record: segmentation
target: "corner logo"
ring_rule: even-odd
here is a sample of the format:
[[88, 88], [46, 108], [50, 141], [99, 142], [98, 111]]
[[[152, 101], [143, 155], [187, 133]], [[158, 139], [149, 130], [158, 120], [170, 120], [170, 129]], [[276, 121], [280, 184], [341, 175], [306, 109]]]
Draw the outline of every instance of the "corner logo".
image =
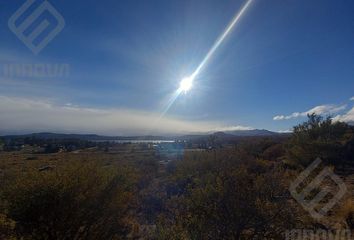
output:
[[[32, 9], [34, 4], [38, 0], [27, 0], [11, 17], [8, 22], [8, 25], [11, 31], [36, 55], [41, 51], [62, 31], [65, 26], [65, 21], [61, 14], [46, 0], [39, 5]], [[48, 31], [51, 24], [48, 18], [42, 20], [39, 18], [47, 12], [50, 14], [50, 18], [54, 18], [56, 22], [54, 27]], [[18, 23], [20, 19], [23, 20], [19, 23]]]
[[[309, 212], [314, 219], [319, 220], [327, 215], [328, 211], [332, 209], [336, 203], [338, 203], [345, 194], [347, 190], [347, 188], [345, 184], [340, 177], [333, 173], [331, 169], [327, 167], [323, 169], [320, 173], [315, 176], [309, 184], [307, 184], [307, 180], [313, 172], [321, 163], [321, 159], [317, 158], [308, 168], [305, 169], [291, 185], [289, 190], [294, 199], [300, 204], [301, 204], [304, 209]], [[327, 183], [327, 187], [322, 184], [327, 177], [331, 179], [336, 186], [329, 187]], [[333, 195], [333, 187], [337, 187], [338, 189], [337, 193]], [[317, 193], [311, 200], [311, 193], [316, 191]], [[299, 193], [297, 190], [297, 188], [303, 189]], [[325, 197], [332, 195], [332, 198], [328, 199]], [[307, 185], [301, 188], [305, 183]]]

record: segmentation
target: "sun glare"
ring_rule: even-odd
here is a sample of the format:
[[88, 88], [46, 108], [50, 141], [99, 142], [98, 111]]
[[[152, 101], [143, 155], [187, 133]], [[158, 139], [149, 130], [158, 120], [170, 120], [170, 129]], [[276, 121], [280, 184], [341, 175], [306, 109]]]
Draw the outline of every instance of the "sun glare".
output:
[[185, 93], [187, 92], [192, 88], [193, 84], [193, 78], [191, 77], [187, 77], [181, 80], [179, 90], [184, 92]]

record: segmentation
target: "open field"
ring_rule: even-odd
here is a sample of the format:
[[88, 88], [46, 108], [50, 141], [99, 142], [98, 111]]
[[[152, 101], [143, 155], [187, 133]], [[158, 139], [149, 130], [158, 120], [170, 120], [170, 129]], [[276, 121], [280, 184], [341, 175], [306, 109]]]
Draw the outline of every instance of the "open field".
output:
[[[354, 203], [353, 193], [354, 166], [352, 162], [354, 134], [352, 126], [313, 116], [308, 121], [296, 127], [293, 135], [285, 137], [267, 137], [237, 138], [237, 141], [223, 140], [214, 136], [208, 136], [209, 142], [179, 143], [95, 143], [67, 140], [45, 140], [31, 139], [29, 144], [18, 145], [30, 140], [12, 139], [4, 149], [19, 149], [0, 152], [0, 236], [12, 239], [53, 239], [209, 239], [283, 239], [287, 230], [312, 228], [333, 231], [354, 228]], [[320, 176], [325, 169], [327, 176], [307, 193], [306, 199], [312, 200], [324, 189], [330, 190], [316, 204], [315, 208], [311, 210], [303, 206], [307, 200], [299, 200], [296, 195], [311, 185], [313, 180]], [[319, 164], [293, 190], [292, 185], [318, 156], [322, 156]], [[331, 200], [335, 203], [325, 213], [320, 211]], [[317, 218], [312, 211], [320, 212], [321, 219]], [[334, 198], [341, 190], [342, 194], [338, 198]]]

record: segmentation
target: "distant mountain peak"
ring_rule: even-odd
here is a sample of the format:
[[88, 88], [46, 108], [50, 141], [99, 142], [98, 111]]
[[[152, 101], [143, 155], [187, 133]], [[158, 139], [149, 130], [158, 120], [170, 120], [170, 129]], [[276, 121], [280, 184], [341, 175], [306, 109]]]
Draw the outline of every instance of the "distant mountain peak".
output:
[[226, 134], [237, 136], [272, 136], [280, 134], [275, 132], [274, 132], [264, 129], [255, 129], [251, 130], [240, 130], [228, 131], [224, 131], [225, 135]]

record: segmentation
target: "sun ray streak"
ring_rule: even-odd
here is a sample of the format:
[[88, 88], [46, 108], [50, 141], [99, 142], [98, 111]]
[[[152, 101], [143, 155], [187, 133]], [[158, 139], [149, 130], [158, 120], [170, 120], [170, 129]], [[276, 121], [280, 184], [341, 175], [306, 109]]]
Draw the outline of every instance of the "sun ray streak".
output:
[[246, 11], [252, 2], [254, 0], [248, 0], [244, 6], [242, 8], [235, 16], [231, 22], [227, 27], [223, 33], [217, 40], [207, 54], [196, 70], [194, 72], [192, 75], [193, 80], [200, 72], [214, 54], [219, 47], [225, 39], [230, 33], [235, 26], [239, 21], [242, 16]]
[[168, 111], [171, 107], [178, 97], [182, 92], [182, 91], [183, 90], [179, 89], [175, 91], [168, 101], [166, 106], [162, 112], [159, 119], [161, 119]]
[[[205, 66], [220, 46], [236, 25], [249, 7], [253, 0], [247, 0], [247, 1], [240, 11], [238, 12], [222, 34], [216, 41], [209, 51], [208, 52], [202, 61], [198, 66], [191, 76], [187, 77], [189, 78], [193, 81]], [[160, 119], [161, 118], [166, 114], [178, 97], [183, 91], [179, 88], [173, 95], [168, 102], [168, 103], [166, 107], [162, 112]]]

